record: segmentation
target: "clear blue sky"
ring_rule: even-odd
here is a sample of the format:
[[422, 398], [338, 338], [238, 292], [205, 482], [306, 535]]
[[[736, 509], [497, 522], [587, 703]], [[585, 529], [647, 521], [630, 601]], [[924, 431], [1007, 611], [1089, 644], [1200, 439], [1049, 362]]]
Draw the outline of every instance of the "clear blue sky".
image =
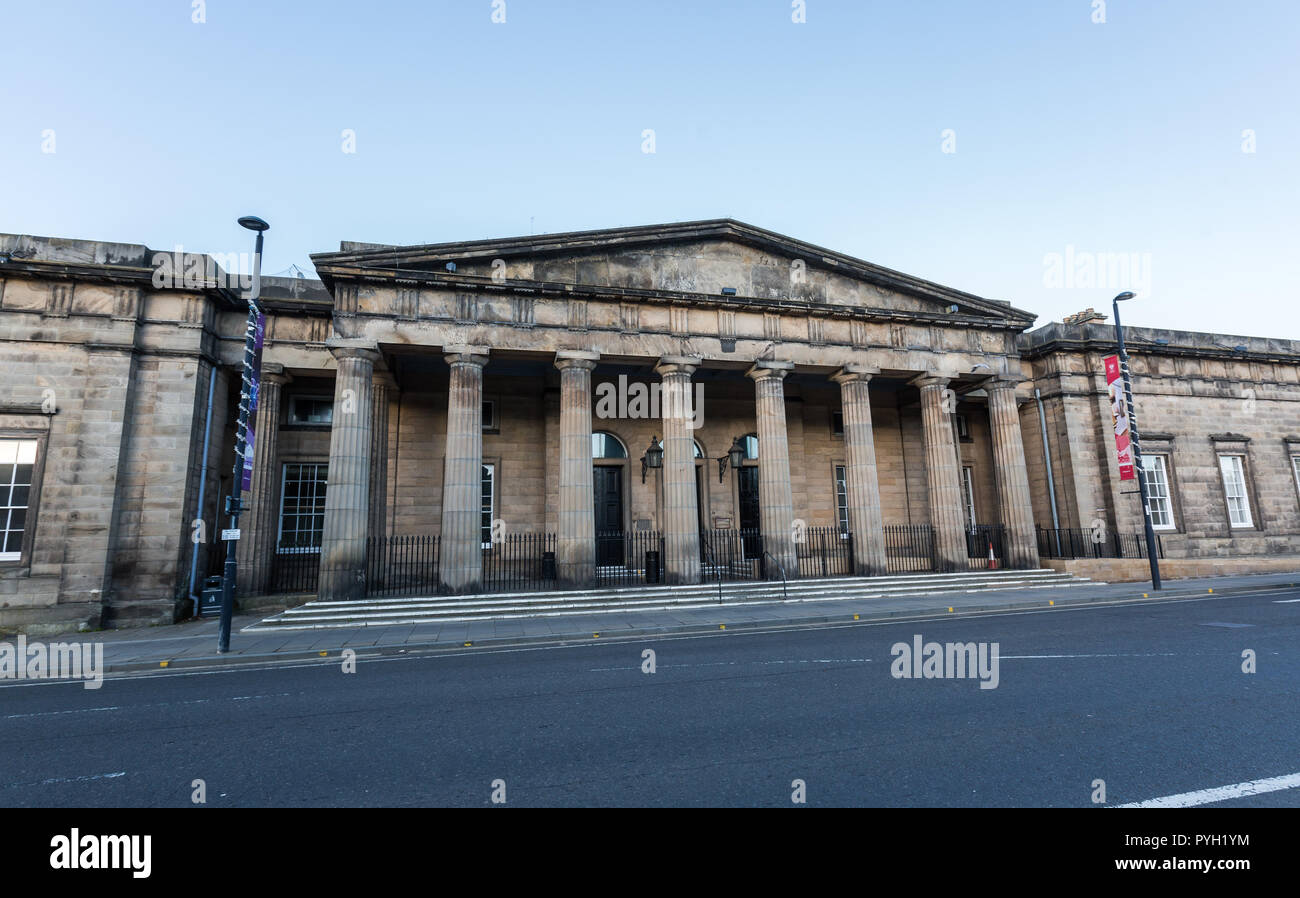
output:
[[[410, 244], [729, 216], [1040, 313], [1039, 325], [1090, 305], [1106, 308], [1116, 289], [1045, 286], [1045, 257], [1052, 252], [1150, 254], [1150, 290], [1126, 311], [1126, 323], [1299, 339], [1300, 2], [1110, 0], [1099, 25], [1090, 0], [806, 1], [806, 23], [794, 24], [790, 0], [655, 2], [505, 0], [506, 23], [492, 23], [493, 2], [206, 2], [206, 23], [194, 24], [191, 1], [6, 3], [0, 77], [7, 88], [0, 120], [0, 231], [99, 239], [222, 254], [250, 249], [234, 218], [253, 212], [271, 221], [264, 271], [276, 272], [347, 240]], [[342, 152], [343, 129], [355, 131], [356, 153]], [[1241, 152], [1246, 128], [1255, 131], [1256, 153]], [[642, 153], [644, 129], [655, 131], [655, 153]], [[944, 130], [955, 131], [955, 153], [943, 153]], [[45, 131], [54, 131], [54, 153], [42, 152]]]

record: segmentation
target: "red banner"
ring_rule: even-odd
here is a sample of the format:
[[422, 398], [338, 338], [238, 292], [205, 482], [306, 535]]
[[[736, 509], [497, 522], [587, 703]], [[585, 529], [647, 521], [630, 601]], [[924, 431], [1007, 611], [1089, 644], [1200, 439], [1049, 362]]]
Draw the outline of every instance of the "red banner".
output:
[[1130, 425], [1122, 375], [1118, 356], [1113, 355], [1104, 358], [1105, 371], [1111, 408], [1113, 428], [1115, 436], [1120, 475], [1121, 480], [1135, 480], [1135, 471], [1131, 440]]

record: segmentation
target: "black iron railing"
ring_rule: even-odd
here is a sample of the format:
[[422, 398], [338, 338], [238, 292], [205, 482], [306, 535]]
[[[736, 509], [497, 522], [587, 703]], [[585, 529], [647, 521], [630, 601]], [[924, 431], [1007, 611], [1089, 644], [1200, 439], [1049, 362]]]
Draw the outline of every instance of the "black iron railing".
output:
[[610, 586], [648, 584], [662, 584], [664, 580], [664, 541], [661, 531], [644, 530], [640, 531], [605, 531], [596, 533], [596, 581], [598, 586]]
[[319, 574], [320, 560], [319, 547], [300, 546], [289, 543], [283, 543], [276, 548], [272, 557], [268, 579], [265, 589], [267, 594], [310, 594], [316, 592]]
[[482, 549], [482, 592], [502, 592], [547, 590], [556, 588], [556, 536], [552, 533], [507, 533]]
[[853, 571], [852, 556], [853, 551], [852, 534], [835, 527], [805, 527], [795, 531], [795, 551], [798, 564], [798, 577], [803, 578], [820, 578], [851, 575]]
[[890, 525], [884, 527], [887, 573], [931, 572], [936, 568], [934, 531], [932, 525]]
[[439, 537], [428, 535], [399, 535], [390, 537], [372, 537], [367, 540], [366, 596], [390, 596], [433, 595], [439, 591]]
[[967, 547], [968, 567], [973, 570], [993, 569], [1003, 567], [1005, 562], [1005, 529], [1003, 524], [977, 524], [966, 529], [965, 534]]
[[761, 533], [755, 529], [708, 529], [700, 531], [701, 555], [703, 567], [702, 575], [705, 580], [736, 581], [763, 579], [766, 571]]
[[[1147, 552], [1144, 532], [1122, 533], [1105, 529], [1061, 528], [1057, 529], [1037, 527], [1038, 552], [1041, 558], [1073, 559], [1088, 558], [1147, 558]], [[1164, 555], [1162, 540], [1158, 534], [1156, 538], [1157, 557], [1163, 559]]]

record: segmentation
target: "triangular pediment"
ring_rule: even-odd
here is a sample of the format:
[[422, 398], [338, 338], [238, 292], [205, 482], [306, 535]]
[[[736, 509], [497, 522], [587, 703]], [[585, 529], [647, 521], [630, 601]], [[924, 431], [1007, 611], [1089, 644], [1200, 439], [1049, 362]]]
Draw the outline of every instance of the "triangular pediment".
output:
[[446, 273], [452, 263], [456, 277], [549, 285], [575, 285], [693, 296], [734, 295], [737, 301], [789, 302], [982, 319], [1028, 328], [1035, 316], [1005, 303], [969, 294], [731, 219], [704, 221], [404, 247], [346, 243], [340, 252], [312, 256], [324, 280], [346, 273], [362, 274], [369, 271]]

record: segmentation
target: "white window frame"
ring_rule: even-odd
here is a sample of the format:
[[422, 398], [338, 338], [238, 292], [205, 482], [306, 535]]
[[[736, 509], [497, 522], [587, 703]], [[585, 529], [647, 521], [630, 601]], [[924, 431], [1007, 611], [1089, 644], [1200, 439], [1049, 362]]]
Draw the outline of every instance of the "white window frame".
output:
[[[281, 492], [277, 525], [276, 554], [319, 554], [320, 546], [301, 546], [282, 548], [280, 545], [284, 537], [284, 526], [286, 514], [286, 498], [290, 467], [303, 468], [311, 466], [315, 475], [310, 481], [299, 476], [296, 482], [300, 484], [305, 483], [322, 484], [328, 493], [328, 462], [294, 461], [283, 463], [281, 473]], [[293, 517], [305, 516], [303, 511], [293, 511]], [[323, 480], [318, 476], [321, 468], [325, 468], [325, 476]], [[323, 540], [323, 510], [321, 511], [322, 525], [321, 531]]]
[[[4, 546], [11, 532], [20, 533], [18, 551], [0, 551], [0, 561], [21, 561], [23, 545], [34, 523], [32, 516], [32, 498], [36, 483], [21, 484], [27, 487], [27, 499], [24, 505], [12, 505], [13, 491], [17, 485], [16, 476], [17, 465], [30, 465], [32, 469], [31, 481], [35, 481], [41, 441], [35, 439], [15, 438], [0, 439], [0, 459], [14, 466], [8, 482], [0, 482], [0, 549]], [[9, 527], [13, 512], [19, 510], [24, 511], [24, 523], [22, 529], [11, 531]]]
[[1296, 480], [1297, 490], [1300, 491], [1300, 454], [1291, 454], [1291, 459]]
[[847, 484], [847, 465], [837, 464], [834, 468], [835, 483], [834, 481], [837, 521], [841, 538], [847, 538], [849, 534], [850, 523], [848, 513]]
[[[480, 505], [481, 519], [480, 531], [481, 549], [492, 549], [491, 535], [498, 488], [497, 488], [496, 465], [491, 462], [483, 462], [480, 468], [487, 472], [487, 477], [481, 477]], [[486, 528], [483, 524], [483, 515], [486, 515]], [[483, 531], [486, 530], [487, 540], [483, 539]], [[483, 494], [483, 486], [487, 486], [485, 497]]]
[[970, 532], [974, 532], [977, 526], [977, 520], [973, 484], [973, 466], [962, 466], [962, 482], [964, 506], [967, 519], [967, 528]]
[[965, 413], [955, 413], [954, 416], [957, 435], [959, 439], [964, 440], [971, 439], [969, 429], [969, 422]]
[[[1172, 498], [1172, 485], [1169, 477], [1168, 458], [1165, 454], [1143, 454], [1143, 466], [1150, 465], [1143, 473], [1146, 479], [1147, 491], [1153, 529], [1157, 530], [1172, 531], [1177, 529]], [[1157, 523], [1157, 505], [1160, 501], [1165, 504], [1159, 510], [1160, 515], [1167, 519], [1166, 523]], [[1157, 485], [1163, 486], [1163, 495], [1157, 495], [1155, 489]]]
[[[1246, 473], [1245, 456], [1240, 454], [1221, 454], [1219, 458], [1220, 470], [1225, 492], [1225, 503], [1227, 507], [1230, 527], [1234, 529], [1254, 528], [1253, 515], [1250, 504]], [[1244, 513], [1244, 519], [1238, 520], [1241, 516], [1234, 513], [1233, 499], [1238, 500]], [[1234, 489], [1239, 491], [1239, 495], [1234, 494]]]

